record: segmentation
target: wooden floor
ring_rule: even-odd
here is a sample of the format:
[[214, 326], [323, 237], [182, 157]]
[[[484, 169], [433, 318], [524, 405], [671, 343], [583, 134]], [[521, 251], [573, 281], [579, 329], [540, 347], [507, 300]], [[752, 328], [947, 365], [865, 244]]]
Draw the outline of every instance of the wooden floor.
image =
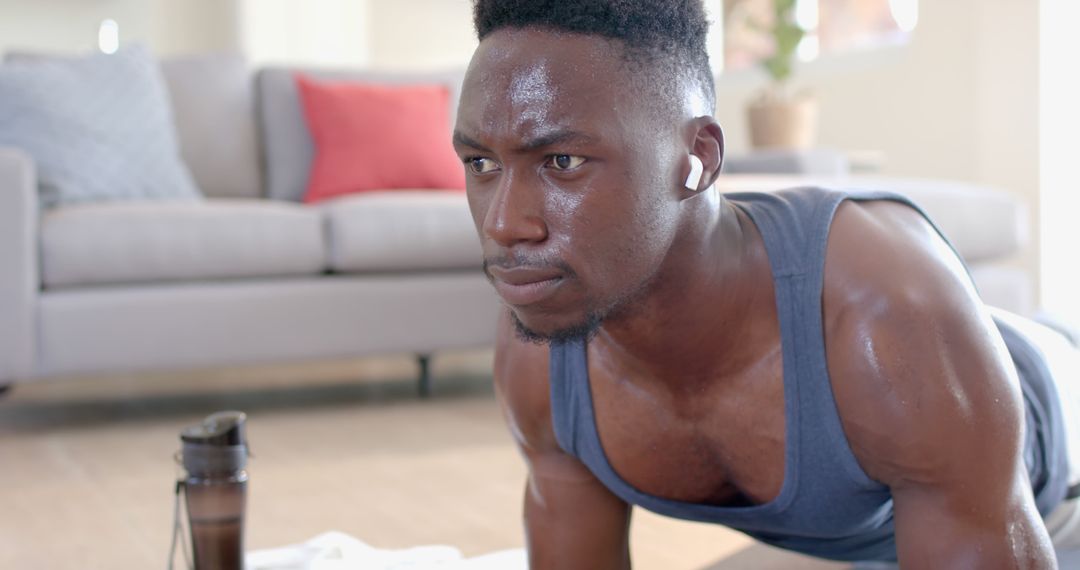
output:
[[[522, 546], [520, 507], [525, 469], [504, 428], [489, 385], [490, 353], [443, 354], [434, 362], [435, 390], [430, 400], [416, 398], [412, 360], [391, 358], [204, 372], [53, 380], [22, 385], [0, 400], [0, 569], [164, 569], [170, 537], [179, 430], [218, 409], [238, 409], [248, 412], [251, 449], [247, 549], [257, 549], [299, 542], [328, 530], [340, 530], [379, 547], [392, 548], [426, 544], [451, 544], [469, 555]], [[633, 515], [632, 546], [636, 569], [760, 568], [837, 568], [792, 558], [775, 559], [774, 553], [754, 546], [743, 535], [718, 527], [665, 519], [640, 510]]]

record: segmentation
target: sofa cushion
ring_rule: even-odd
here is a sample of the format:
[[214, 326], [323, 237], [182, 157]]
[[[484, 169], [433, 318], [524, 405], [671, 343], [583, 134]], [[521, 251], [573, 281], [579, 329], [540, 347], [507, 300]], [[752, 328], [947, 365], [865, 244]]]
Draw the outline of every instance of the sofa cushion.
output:
[[449, 133], [449, 89], [442, 85], [390, 86], [338, 81], [316, 81], [299, 74], [296, 78], [307, 123], [316, 151], [304, 200], [310, 203], [354, 193], [404, 188], [465, 189], [464, 167], [454, 151]]
[[112, 55], [97, 54], [84, 57], [9, 57], [9, 62], [0, 67], [0, 143], [21, 148], [33, 157], [38, 173], [42, 203], [47, 206], [124, 199], [200, 200], [201, 196], [180, 156], [167, 91], [158, 64], [148, 49], [133, 44]]
[[482, 259], [481, 247], [464, 194], [401, 190], [392, 192], [359, 194], [324, 202], [320, 206], [326, 213], [330, 268], [338, 273], [383, 271], [480, 268]]
[[306, 125], [294, 75], [298, 72], [315, 79], [327, 80], [357, 81], [373, 84], [395, 85], [438, 84], [447, 86], [450, 90], [450, 127], [454, 124], [462, 74], [458, 72], [434, 73], [386, 73], [363, 71], [340, 71], [320, 69], [264, 68], [257, 76], [257, 87], [260, 123], [265, 153], [265, 171], [263, 176], [269, 198], [300, 202], [304, 196], [314, 155], [314, 144]]
[[259, 197], [262, 193], [261, 173], [254, 96], [254, 74], [240, 55], [215, 54], [167, 59], [162, 61], [162, 69], [172, 102], [182, 156], [203, 193], [212, 197]]
[[129, 203], [91, 204], [59, 208], [44, 214], [41, 227], [43, 284], [47, 287], [162, 281], [177, 281], [314, 274], [324, 270], [325, 254], [321, 216], [316, 209], [272, 201], [214, 199], [198, 203]]

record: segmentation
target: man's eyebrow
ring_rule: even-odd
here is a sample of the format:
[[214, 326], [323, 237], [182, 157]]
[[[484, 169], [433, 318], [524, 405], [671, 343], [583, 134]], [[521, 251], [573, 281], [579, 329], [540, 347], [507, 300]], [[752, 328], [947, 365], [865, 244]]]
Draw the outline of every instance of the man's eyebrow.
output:
[[560, 144], [575, 142], [581, 142], [586, 143], [595, 141], [594, 138], [582, 132], [570, 130], [562, 130], [545, 134], [524, 142], [516, 150], [523, 153], [533, 151]]
[[453, 142], [455, 146], [464, 146], [487, 152], [491, 151], [489, 149], [477, 141], [459, 131], [455, 131], [453, 135]]
[[[560, 130], [541, 135], [526, 141], [514, 150], [519, 153], [526, 153], [556, 145], [574, 142], [595, 142], [595, 138], [582, 132], [570, 130]], [[487, 152], [492, 152], [489, 148], [460, 131], [455, 131], [453, 135], [453, 141], [456, 146], [468, 147]]]

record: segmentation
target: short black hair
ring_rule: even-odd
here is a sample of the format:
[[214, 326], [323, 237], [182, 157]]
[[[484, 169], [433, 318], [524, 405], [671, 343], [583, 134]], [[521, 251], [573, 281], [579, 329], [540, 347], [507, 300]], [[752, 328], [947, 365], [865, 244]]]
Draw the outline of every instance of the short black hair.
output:
[[474, 23], [479, 41], [502, 28], [536, 28], [599, 36], [621, 41], [631, 62], [658, 70], [678, 70], [680, 76], [697, 82], [711, 107], [715, 101], [715, 87], [706, 47], [709, 23], [701, 0], [474, 0]]

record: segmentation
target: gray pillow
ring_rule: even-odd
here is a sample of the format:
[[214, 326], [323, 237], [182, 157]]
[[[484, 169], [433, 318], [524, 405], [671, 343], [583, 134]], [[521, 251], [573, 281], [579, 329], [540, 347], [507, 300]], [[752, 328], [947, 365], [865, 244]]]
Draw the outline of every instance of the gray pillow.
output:
[[98, 54], [85, 57], [13, 61], [0, 65], [0, 145], [18, 147], [29, 153], [36, 163], [42, 202], [46, 206], [114, 200], [155, 199], [198, 200], [202, 197], [181, 157], [165, 84], [156, 60], [146, 48], [132, 44], [112, 55]]

